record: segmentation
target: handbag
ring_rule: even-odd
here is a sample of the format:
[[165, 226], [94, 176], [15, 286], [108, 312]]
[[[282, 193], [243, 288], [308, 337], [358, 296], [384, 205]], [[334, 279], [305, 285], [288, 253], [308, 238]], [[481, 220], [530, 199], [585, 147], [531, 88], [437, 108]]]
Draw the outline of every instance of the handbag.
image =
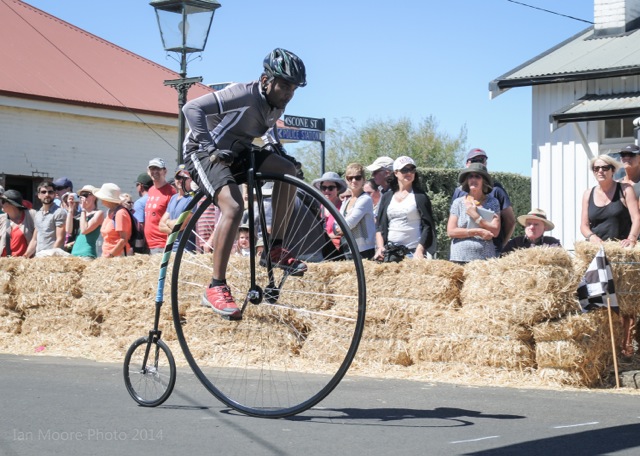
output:
[[402, 261], [405, 257], [405, 256], [412, 251], [404, 245], [393, 242], [388, 242], [385, 249], [383, 261], [385, 263], [394, 262], [398, 263]]

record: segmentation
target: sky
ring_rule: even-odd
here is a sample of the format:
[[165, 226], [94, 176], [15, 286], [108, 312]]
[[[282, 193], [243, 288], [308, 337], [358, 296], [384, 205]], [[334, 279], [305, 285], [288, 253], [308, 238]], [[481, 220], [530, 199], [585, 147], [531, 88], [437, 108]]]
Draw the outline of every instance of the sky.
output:
[[[487, 151], [489, 170], [518, 173], [529, 176], [531, 172], [531, 87], [511, 89], [493, 100], [489, 99], [488, 83], [590, 26], [585, 22], [527, 7], [509, 0], [400, 0], [396, 2], [377, 0], [331, 0], [317, 1], [295, 0], [218, 0], [222, 5], [215, 13], [206, 48], [202, 53], [190, 55], [187, 77], [202, 76], [204, 83], [251, 81], [259, 77], [264, 57], [275, 47], [282, 47], [299, 55], [306, 65], [308, 86], [298, 89], [285, 114], [326, 119], [327, 129], [349, 120], [359, 126], [373, 120], [411, 119], [416, 126], [429, 116], [433, 116], [441, 133], [456, 137], [464, 126], [467, 130], [467, 149], [479, 147]], [[88, 1], [84, 0], [25, 0], [31, 5], [98, 36], [177, 72], [180, 64], [166, 54], [162, 46], [154, 10], [147, 1], [131, 0]], [[521, 0], [525, 4], [593, 22], [593, 0]]]

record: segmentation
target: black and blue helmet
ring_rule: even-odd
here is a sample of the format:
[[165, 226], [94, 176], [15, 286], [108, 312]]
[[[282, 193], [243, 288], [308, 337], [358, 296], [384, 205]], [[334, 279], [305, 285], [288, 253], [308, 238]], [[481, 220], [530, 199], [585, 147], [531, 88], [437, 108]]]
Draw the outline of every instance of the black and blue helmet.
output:
[[281, 48], [276, 48], [265, 57], [263, 64], [265, 73], [269, 79], [276, 77], [283, 79], [300, 87], [306, 86], [306, 71], [304, 63], [298, 56], [291, 52]]

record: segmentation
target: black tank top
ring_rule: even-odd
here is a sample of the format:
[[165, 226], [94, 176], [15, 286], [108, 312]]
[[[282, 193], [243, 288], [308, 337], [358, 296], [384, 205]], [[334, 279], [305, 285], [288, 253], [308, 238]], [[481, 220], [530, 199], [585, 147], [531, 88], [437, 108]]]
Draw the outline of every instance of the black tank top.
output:
[[593, 199], [594, 188], [592, 188], [589, 199], [588, 212], [588, 216], [590, 227], [593, 233], [603, 240], [618, 239], [625, 239], [629, 235], [632, 223], [628, 208], [623, 203], [621, 199], [622, 191], [621, 184], [617, 183], [616, 190], [611, 202], [608, 205], [601, 207], [596, 206]]

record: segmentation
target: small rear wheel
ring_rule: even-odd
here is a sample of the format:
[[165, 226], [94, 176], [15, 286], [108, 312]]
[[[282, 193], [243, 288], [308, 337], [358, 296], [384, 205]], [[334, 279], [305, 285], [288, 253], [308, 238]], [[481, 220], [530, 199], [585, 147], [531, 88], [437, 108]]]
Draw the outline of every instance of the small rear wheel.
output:
[[173, 356], [167, 345], [160, 339], [152, 340], [150, 344], [148, 335], [137, 340], [130, 346], [125, 356], [123, 369], [124, 379], [127, 390], [133, 399], [142, 406], [153, 407], [160, 405], [171, 395], [176, 379], [176, 368]]

